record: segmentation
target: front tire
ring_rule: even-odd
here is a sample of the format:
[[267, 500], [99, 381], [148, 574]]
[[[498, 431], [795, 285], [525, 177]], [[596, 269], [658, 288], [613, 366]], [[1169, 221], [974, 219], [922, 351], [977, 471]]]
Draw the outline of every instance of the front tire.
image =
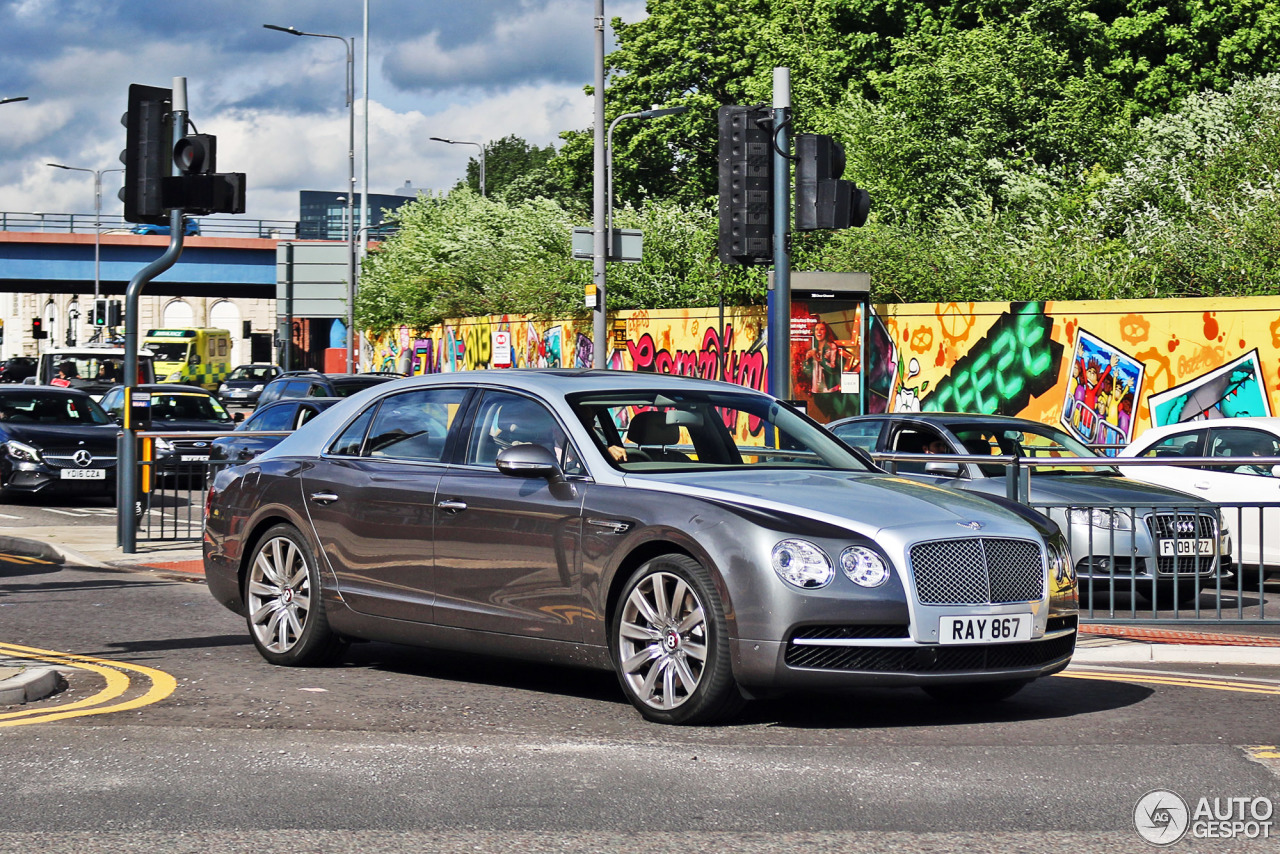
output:
[[246, 582], [247, 623], [253, 642], [264, 659], [273, 664], [285, 666], [318, 666], [335, 662], [346, 649], [347, 643], [330, 630], [324, 609], [320, 576], [316, 560], [303, 536], [291, 525], [279, 524], [266, 531], [253, 553]]
[[732, 677], [726, 621], [722, 604], [706, 569], [690, 557], [672, 554], [646, 561], [627, 581], [613, 618], [611, 638], [615, 665], [623, 691], [640, 713], [651, 721], [670, 724], [702, 724], [722, 719], [737, 713], [745, 702]]

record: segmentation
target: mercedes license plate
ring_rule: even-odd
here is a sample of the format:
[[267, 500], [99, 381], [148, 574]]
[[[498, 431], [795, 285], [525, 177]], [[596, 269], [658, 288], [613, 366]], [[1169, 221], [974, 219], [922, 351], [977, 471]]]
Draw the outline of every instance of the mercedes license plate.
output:
[[969, 615], [945, 615], [940, 618], [939, 629], [939, 643], [944, 644], [998, 643], [1031, 640], [1033, 616], [1029, 613], [1014, 614], [973, 616]]
[[74, 480], [105, 480], [106, 476], [106, 469], [62, 469], [60, 472], [61, 479]]
[[1201, 539], [1163, 539], [1159, 541], [1159, 554], [1164, 557], [1175, 556], [1213, 556], [1213, 540], [1208, 538]]

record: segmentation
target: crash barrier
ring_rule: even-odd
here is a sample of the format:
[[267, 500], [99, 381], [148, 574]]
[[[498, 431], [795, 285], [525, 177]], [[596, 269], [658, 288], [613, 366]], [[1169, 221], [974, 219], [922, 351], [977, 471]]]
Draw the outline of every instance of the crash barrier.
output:
[[[1151, 504], [1120, 504], [1103, 500], [1049, 501], [1034, 498], [1036, 477], [1050, 478], [1056, 475], [1035, 473], [1038, 468], [1095, 468], [1099, 465], [1127, 469], [1154, 465], [1195, 469], [1206, 466], [1229, 471], [1240, 465], [1270, 466], [1280, 464], [1280, 458], [1261, 457], [1107, 458], [1041, 456], [929, 454], [925, 463], [920, 454], [876, 453], [873, 458], [891, 472], [910, 465], [914, 473], [937, 477], [940, 485], [960, 476], [961, 465], [1004, 466], [1003, 496], [1036, 509], [1056, 521], [1067, 537], [1079, 583], [1081, 619], [1115, 623], [1181, 623], [1280, 624], [1280, 478], [1275, 478], [1277, 500], [1204, 503], [1188, 497], [1188, 504], [1153, 499]], [[1196, 481], [1192, 471], [1188, 471], [1188, 489]]]
[[[133, 504], [137, 521], [137, 541], [144, 542], [200, 541], [203, 533], [204, 510], [208, 487], [217, 470], [243, 460], [210, 460], [210, 454], [214, 439], [247, 434], [225, 431], [180, 432], [160, 431], [140, 431], [136, 434], [139, 443], [138, 462], [138, 495]], [[254, 437], [287, 436], [289, 431], [275, 432], [254, 432]], [[118, 507], [128, 506], [126, 501], [118, 501]]]

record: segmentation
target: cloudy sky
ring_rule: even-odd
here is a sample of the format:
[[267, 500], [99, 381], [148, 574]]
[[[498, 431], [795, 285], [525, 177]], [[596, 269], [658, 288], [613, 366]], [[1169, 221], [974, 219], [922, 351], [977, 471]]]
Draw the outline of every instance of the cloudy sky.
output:
[[[291, 26], [307, 32], [361, 36], [364, 0], [0, 0], [0, 97], [28, 96], [30, 101], [0, 105], [0, 212], [92, 213], [92, 176], [48, 167], [49, 161], [93, 169], [117, 168], [125, 134], [120, 122], [130, 82], [169, 88], [175, 76], [187, 77], [190, 113], [199, 131], [218, 136], [218, 170], [247, 172], [247, 218], [296, 220], [299, 189], [342, 190], [347, 177], [346, 50], [338, 40], [300, 37], [264, 29], [263, 24]], [[590, 126], [593, 105], [582, 89], [592, 81], [594, 0], [370, 0], [369, 119], [369, 192], [393, 192], [409, 181], [416, 189], [443, 190], [455, 185], [477, 148], [429, 141], [430, 136], [490, 142], [512, 133], [540, 146], [556, 141], [559, 130]], [[605, 0], [606, 17], [634, 21], [644, 15], [644, 0]], [[103, 215], [120, 215], [119, 173], [103, 176]], [[362, 133], [362, 41], [356, 38], [357, 146]]]

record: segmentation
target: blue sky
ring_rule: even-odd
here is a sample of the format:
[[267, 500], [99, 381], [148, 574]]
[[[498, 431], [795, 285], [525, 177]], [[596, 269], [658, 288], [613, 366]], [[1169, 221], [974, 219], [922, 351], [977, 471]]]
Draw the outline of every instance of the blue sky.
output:
[[[93, 207], [91, 176], [47, 167], [50, 161], [94, 169], [116, 168], [125, 137], [120, 123], [130, 82], [169, 87], [174, 76], [187, 77], [191, 117], [200, 131], [218, 135], [218, 169], [248, 173], [247, 218], [296, 219], [299, 189], [342, 190], [347, 174], [346, 50], [338, 40], [299, 37], [263, 29], [263, 24], [293, 26], [303, 31], [360, 37], [363, 25], [363, 0], [240, 0], [0, 0], [0, 97], [29, 96], [28, 102], [0, 105], [0, 211], [91, 214]], [[594, 0], [370, 0], [369, 121], [370, 192], [393, 192], [408, 182], [423, 190], [446, 190], [458, 180], [477, 148], [430, 142], [431, 136], [489, 142], [512, 133], [540, 146], [556, 141], [559, 130], [590, 126], [593, 106], [582, 88], [592, 82]], [[644, 0], [605, 0], [606, 17], [633, 22], [644, 15]], [[103, 213], [120, 214], [119, 174], [104, 175]], [[362, 133], [362, 43], [356, 38], [357, 146]]]

